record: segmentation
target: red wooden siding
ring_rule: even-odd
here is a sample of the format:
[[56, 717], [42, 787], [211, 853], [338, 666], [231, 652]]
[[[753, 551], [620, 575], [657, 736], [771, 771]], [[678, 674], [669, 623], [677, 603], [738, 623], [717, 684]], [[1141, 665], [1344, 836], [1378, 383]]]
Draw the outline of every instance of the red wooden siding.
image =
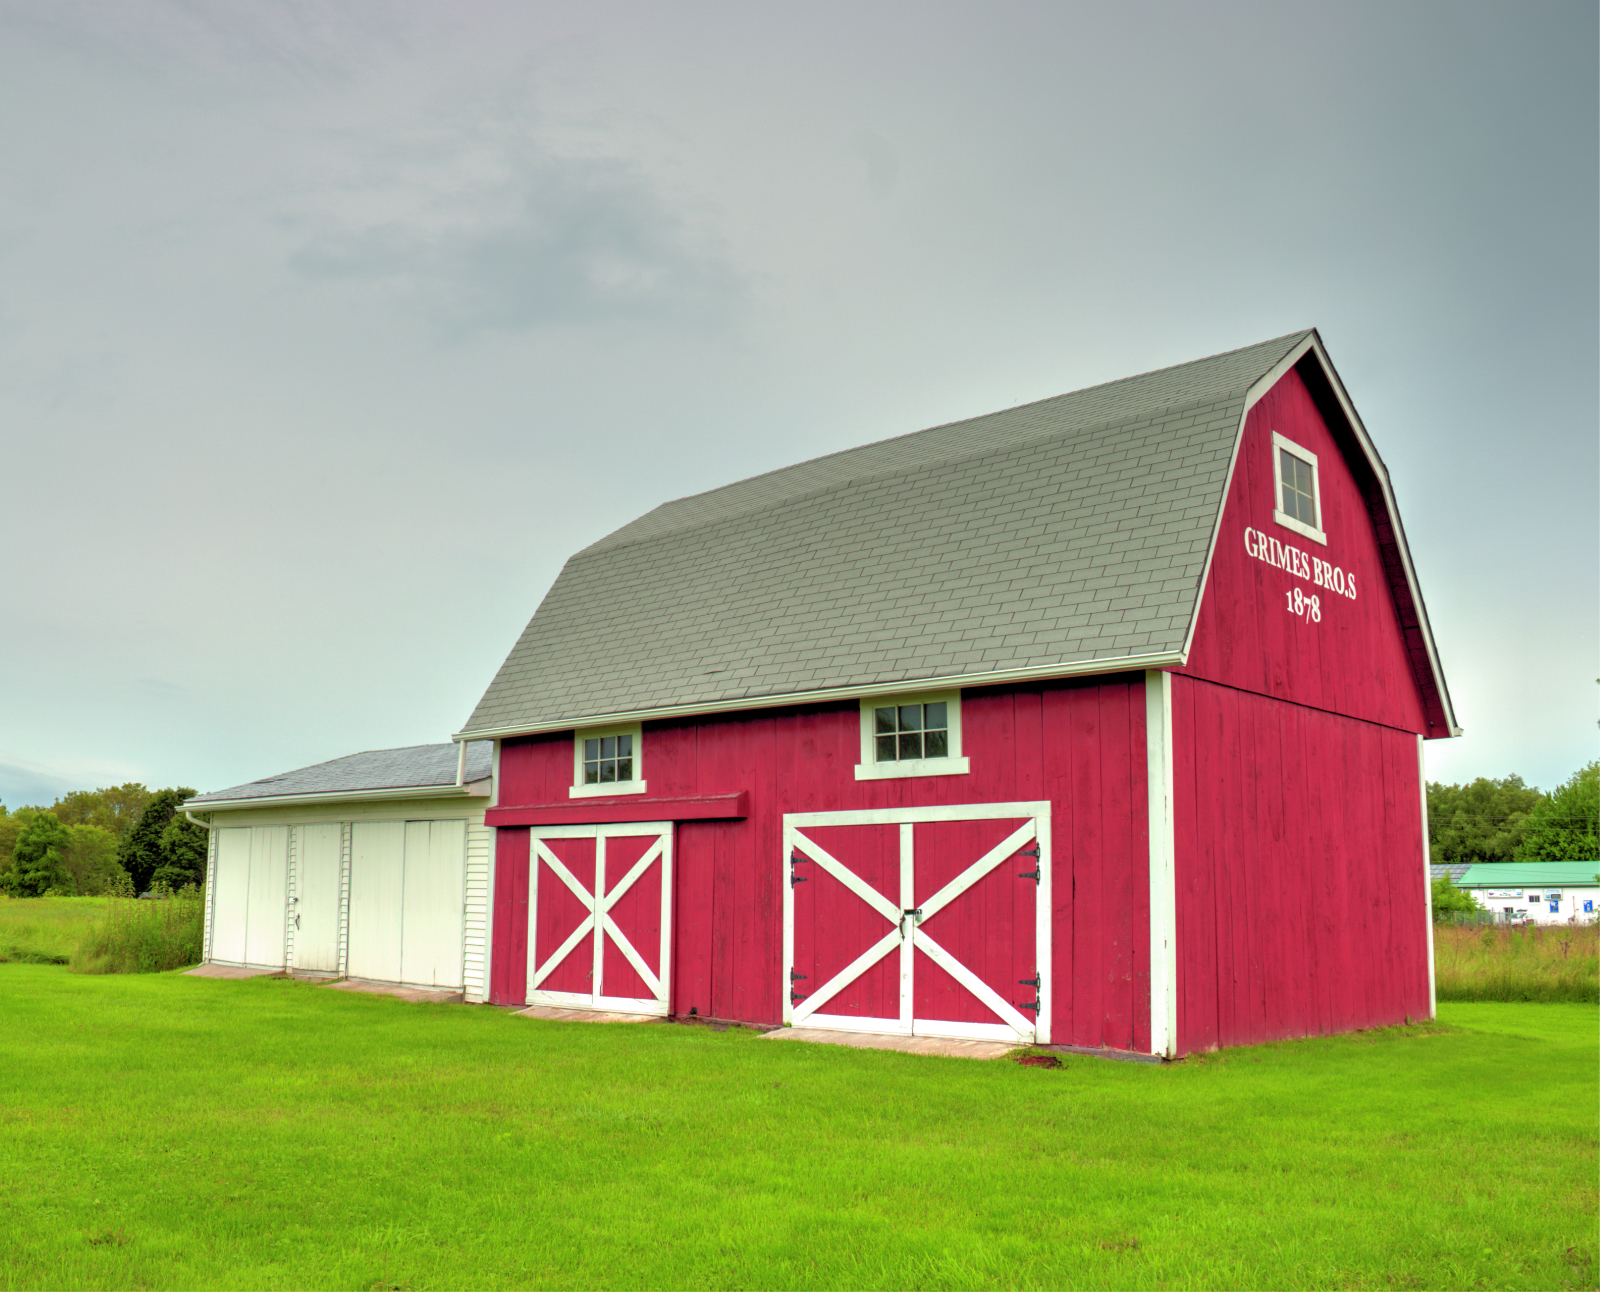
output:
[[[1120, 675], [1087, 681], [967, 691], [962, 704], [963, 751], [972, 764], [968, 775], [873, 781], [853, 779], [860, 756], [859, 709], [854, 702], [645, 724], [642, 755], [649, 799], [748, 792], [748, 817], [732, 820], [681, 820], [676, 827], [673, 1013], [778, 1023], [782, 1005], [782, 816], [792, 812], [1041, 800], [1053, 802], [1053, 1035], [1056, 1042], [1148, 1050], [1148, 890], [1143, 675]], [[527, 831], [500, 828], [492, 998], [498, 1003], [521, 1002], [525, 992]], [[565, 802], [573, 771], [572, 735], [561, 733], [506, 741], [501, 748], [499, 793], [500, 808]]]
[[1180, 676], [1173, 679], [1174, 799], [1179, 970], [1178, 1053], [1404, 1022], [1429, 1014], [1427, 935], [1416, 736], [1409, 733]]
[[[1288, 372], [1249, 412], [1225, 507], [1185, 674], [1412, 732], [1447, 735], [1441, 724], [1429, 728], [1424, 697], [1413, 668], [1374, 523], [1361, 487], [1297, 371]], [[1325, 547], [1274, 522], [1273, 430], [1317, 455]], [[1248, 529], [1338, 569], [1346, 586], [1354, 576], [1355, 598], [1318, 584], [1311, 567], [1301, 576], [1257, 558], [1246, 549]], [[1288, 598], [1298, 589], [1303, 598], [1317, 597], [1320, 623], [1290, 612]]]

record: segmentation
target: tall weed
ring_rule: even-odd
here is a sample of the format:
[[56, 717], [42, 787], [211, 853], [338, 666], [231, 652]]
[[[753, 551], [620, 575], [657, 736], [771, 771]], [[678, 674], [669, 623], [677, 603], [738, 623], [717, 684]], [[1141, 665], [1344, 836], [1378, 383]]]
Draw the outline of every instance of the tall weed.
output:
[[1436, 925], [1434, 930], [1437, 996], [1442, 1001], [1557, 1002], [1600, 1003], [1600, 927], [1593, 923], [1582, 925], [1529, 925]]
[[106, 920], [83, 939], [70, 961], [72, 972], [91, 974], [161, 972], [197, 964], [202, 960], [203, 936], [203, 890], [190, 884], [175, 892], [157, 886], [149, 899], [134, 899], [126, 886], [110, 899]]

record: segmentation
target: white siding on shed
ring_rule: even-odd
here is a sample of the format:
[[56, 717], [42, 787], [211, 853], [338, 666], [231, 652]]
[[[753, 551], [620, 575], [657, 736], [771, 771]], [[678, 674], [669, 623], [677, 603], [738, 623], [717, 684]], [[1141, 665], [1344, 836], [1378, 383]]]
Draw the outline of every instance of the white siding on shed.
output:
[[285, 965], [285, 930], [287, 891], [288, 829], [283, 826], [225, 828], [218, 831], [215, 870], [211, 959], [227, 963], [279, 968]]

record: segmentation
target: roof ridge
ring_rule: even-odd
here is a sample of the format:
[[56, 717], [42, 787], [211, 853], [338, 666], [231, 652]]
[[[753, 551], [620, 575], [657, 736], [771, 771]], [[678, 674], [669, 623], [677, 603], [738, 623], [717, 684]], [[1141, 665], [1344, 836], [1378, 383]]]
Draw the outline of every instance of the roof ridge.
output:
[[[843, 458], [863, 457], [892, 445], [921, 440], [955, 428], [1000, 419], [1026, 421], [1028, 414], [1052, 405], [1188, 369], [1195, 369], [1251, 351], [1273, 352], [1277, 356], [1262, 369], [1266, 371], [1316, 330], [1310, 328], [1197, 359], [1063, 392], [1026, 403], [961, 418], [806, 459], [665, 502], [574, 553], [575, 558], [593, 552], [618, 550], [764, 509], [822, 495], [826, 492], [938, 465], [972, 461], [1064, 435], [1084, 435], [1132, 420], [1142, 420], [1155, 412], [1200, 407], [1218, 402], [1218, 396], [1185, 391], [1171, 403], [1143, 407], [1135, 413], [1114, 414], [1069, 426], [1044, 427], [1004, 445], [958, 447], [919, 463], [884, 461], [865, 466], [861, 473], [840, 477], [776, 499], [760, 495], [759, 483], [790, 474], [797, 475]], [[749, 490], [753, 497], [718, 517], [686, 515], [675, 524], [662, 515], [735, 490]], [[643, 524], [654, 516], [662, 519], [654, 528]], [[637, 528], [638, 537], [620, 537]]]

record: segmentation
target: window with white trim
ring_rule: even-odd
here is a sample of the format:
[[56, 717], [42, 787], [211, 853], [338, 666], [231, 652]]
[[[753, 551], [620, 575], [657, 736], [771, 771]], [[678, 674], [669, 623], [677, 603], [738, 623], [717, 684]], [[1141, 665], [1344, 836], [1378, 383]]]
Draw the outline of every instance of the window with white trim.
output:
[[646, 792], [642, 768], [642, 733], [640, 723], [613, 727], [579, 730], [574, 735], [574, 782], [569, 792], [569, 797], [591, 797]]
[[961, 755], [960, 692], [866, 698], [861, 701], [861, 761], [854, 771], [857, 780], [961, 774], [969, 771], [969, 760]]
[[1327, 540], [1322, 527], [1322, 511], [1320, 499], [1320, 480], [1317, 455], [1274, 431], [1272, 437], [1275, 498], [1274, 520], [1280, 525], [1326, 546]]

